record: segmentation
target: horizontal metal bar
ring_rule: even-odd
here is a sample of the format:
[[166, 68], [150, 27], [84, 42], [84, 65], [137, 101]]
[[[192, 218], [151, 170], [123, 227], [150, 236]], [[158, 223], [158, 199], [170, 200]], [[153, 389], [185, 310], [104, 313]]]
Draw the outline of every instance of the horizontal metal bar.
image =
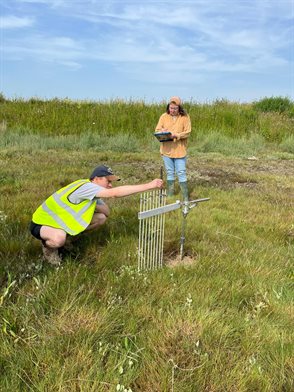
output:
[[138, 213], [138, 218], [139, 220], [158, 215], [169, 212], [175, 210], [179, 209], [181, 207], [181, 203], [182, 202], [178, 201], [175, 203], [164, 206], [141, 212]]
[[202, 202], [210, 200], [210, 198], [202, 198], [200, 199], [192, 200], [187, 203], [195, 203]]
[[[138, 214], [138, 218], [139, 220], [144, 219], [158, 215], [172, 211], [181, 208], [182, 206], [189, 207], [191, 203], [191, 208], [195, 206], [198, 202], [202, 202], [210, 200], [210, 198], [200, 198], [202, 199], [198, 199], [185, 202], [177, 201], [175, 203], [163, 206], [149, 210], [143, 212], [139, 212]], [[195, 204], [194, 206], [192, 205]]]

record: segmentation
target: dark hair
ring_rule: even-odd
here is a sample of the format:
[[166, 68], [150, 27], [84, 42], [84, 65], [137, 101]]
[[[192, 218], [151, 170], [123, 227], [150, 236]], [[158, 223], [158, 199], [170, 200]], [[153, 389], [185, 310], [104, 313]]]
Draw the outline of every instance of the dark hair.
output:
[[[178, 105], [179, 109], [179, 115], [182, 116], [187, 116], [187, 113], [181, 105]], [[166, 113], [169, 114], [170, 114], [169, 108], [171, 103], [169, 103], [166, 108]]]

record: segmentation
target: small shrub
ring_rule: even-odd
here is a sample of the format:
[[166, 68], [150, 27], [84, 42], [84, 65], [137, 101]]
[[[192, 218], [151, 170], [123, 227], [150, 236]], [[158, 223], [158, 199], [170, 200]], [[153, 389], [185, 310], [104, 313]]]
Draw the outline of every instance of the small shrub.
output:
[[289, 98], [285, 97], [270, 97], [268, 98], [266, 97], [252, 104], [255, 110], [262, 112], [275, 112], [282, 113], [287, 112], [293, 110], [294, 106], [294, 104]]

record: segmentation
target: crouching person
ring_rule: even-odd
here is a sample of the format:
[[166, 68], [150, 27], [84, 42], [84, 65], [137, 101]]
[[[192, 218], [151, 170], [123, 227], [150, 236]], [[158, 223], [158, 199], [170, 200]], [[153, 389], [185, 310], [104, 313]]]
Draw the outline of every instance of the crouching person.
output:
[[97, 229], [106, 222], [110, 212], [109, 207], [100, 198], [122, 197], [162, 187], [162, 180], [156, 179], [147, 183], [136, 185], [125, 185], [112, 188], [112, 182], [121, 180], [109, 167], [102, 165], [95, 168], [89, 179], [83, 179], [73, 182], [57, 191], [52, 195], [34, 212], [30, 226], [31, 234], [37, 239], [42, 241], [42, 248], [44, 257], [50, 264], [59, 265], [61, 260], [58, 250], [65, 245], [69, 238], [73, 238], [82, 232]]

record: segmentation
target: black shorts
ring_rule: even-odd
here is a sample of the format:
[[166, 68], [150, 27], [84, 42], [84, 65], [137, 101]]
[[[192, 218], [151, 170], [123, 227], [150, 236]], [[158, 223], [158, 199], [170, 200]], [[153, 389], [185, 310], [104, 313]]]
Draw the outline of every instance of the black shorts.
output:
[[30, 225], [30, 231], [33, 236], [39, 240], [43, 241], [42, 240], [42, 239], [40, 235], [40, 232], [42, 225], [37, 224], [33, 222], [31, 222]]

